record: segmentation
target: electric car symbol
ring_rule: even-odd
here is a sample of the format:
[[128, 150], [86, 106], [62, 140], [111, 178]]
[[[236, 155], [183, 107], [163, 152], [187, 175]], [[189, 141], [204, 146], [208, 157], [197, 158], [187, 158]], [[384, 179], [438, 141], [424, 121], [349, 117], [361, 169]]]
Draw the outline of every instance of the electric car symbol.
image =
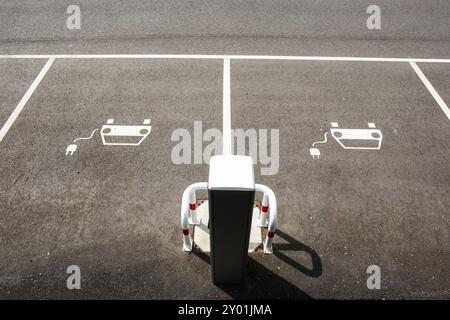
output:
[[330, 130], [332, 137], [345, 149], [364, 149], [368, 150], [372, 149], [379, 150], [381, 147], [383, 136], [381, 130], [377, 129], [374, 123], [368, 123], [368, 129], [341, 129], [336, 121], [331, 123], [332, 128]]
[[145, 119], [143, 125], [114, 125], [114, 119], [108, 119], [107, 124], [103, 125], [100, 132], [103, 144], [106, 145], [121, 145], [136, 146], [140, 145], [151, 132], [150, 119]]
[[[380, 150], [383, 139], [383, 135], [381, 130], [377, 129], [374, 123], [368, 123], [368, 129], [344, 129], [340, 128], [337, 122], [331, 122], [331, 127], [330, 131], [331, 135], [342, 148], [347, 149], [370, 150]], [[321, 154], [320, 150], [315, 146], [319, 144], [324, 144], [328, 142], [328, 131], [324, 133], [324, 140], [313, 142], [309, 151], [313, 159], [320, 159]]]

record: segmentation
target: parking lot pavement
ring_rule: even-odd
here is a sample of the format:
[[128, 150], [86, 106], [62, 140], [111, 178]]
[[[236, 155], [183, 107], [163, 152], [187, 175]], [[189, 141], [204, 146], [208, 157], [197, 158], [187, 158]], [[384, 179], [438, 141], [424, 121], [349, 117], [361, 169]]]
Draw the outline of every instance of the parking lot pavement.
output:
[[45, 63], [42, 59], [18, 60], [2, 59], [0, 62], [0, 72], [2, 76], [0, 79], [0, 102], [1, 100], [0, 109], [0, 128], [4, 124], [19, 102], [26, 91]]
[[[242, 287], [216, 287], [211, 284], [207, 255], [182, 253], [179, 226], [179, 208], [182, 191], [190, 183], [207, 179], [207, 164], [175, 165], [171, 160], [171, 134], [178, 127], [193, 131], [194, 120], [202, 120], [204, 128], [220, 128], [222, 120], [222, 60], [209, 60], [57, 59], [1, 143], [0, 160], [2, 214], [1, 278], [2, 297], [39, 298], [239, 298], [252, 297], [279, 298], [448, 298], [449, 219], [448, 212], [449, 150], [447, 146], [449, 121], [408, 63], [249, 61], [231, 61], [232, 124], [234, 128], [279, 129], [279, 171], [273, 175], [261, 175], [259, 162], [255, 167], [256, 181], [273, 187], [279, 202], [279, 227], [273, 256], [251, 255], [247, 280]], [[321, 141], [333, 122], [341, 128], [365, 128], [372, 122], [383, 134], [380, 150], [350, 150], [342, 148], [330, 134], [327, 143], [319, 145], [321, 159], [313, 159], [309, 152], [312, 142]], [[151, 119], [151, 132], [139, 146], [103, 146], [100, 133], [95, 131], [91, 140], [76, 140], [78, 146], [73, 155], [65, 154], [67, 147], [78, 137], [88, 138], [94, 129], [101, 129], [108, 119], [114, 119], [114, 124], [142, 125], [145, 119]], [[444, 100], [448, 92], [442, 83], [449, 74], [445, 64], [419, 64]], [[66, 267], [77, 264], [83, 271], [83, 290], [69, 291], [66, 287]], [[369, 265], [379, 265], [382, 271], [382, 290], [368, 291], [366, 270]]]
[[114, 0], [77, 0], [81, 13], [81, 25], [79, 30], [69, 30], [65, 23], [69, 16], [66, 11], [71, 2], [44, 0], [37, 2], [4, 0], [0, 12], [0, 53], [5, 54], [132, 53], [259, 54], [286, 55], [374, 56], [401, 56], [447, 58], [449, 50], [449, 18], [450, 2], [438, 0], [423, 1], [419, 0], [376, 0], [381, 10], [381, 29], [371, 30], [366, 27], [368, 6], [372, 4], [365, 1], [345, 1], [323, 0], [319, 1], [263, 0], [250, 2], [211, 0], [206, 4], [201, 1], [158, 0], [148, 1], [130, 0], [126, 2]]
[[[178, 127], [189, 131], [194, 152], [194, 121], [202, 120], [203, 130], [222, 127], [222, 59], [56, 59], [45, 74], [46, 59], [0, 59], [0, 129], [11, 118], [10, 127], [0, 133], [0, 298], [170, 298], [193, 299], [222, 298], [450, 298], [449, 149], [450, 120], [444, 112], [450, 103], [450, 63], [416, 63], [444, 103], [438, 103], [408, 62], [231, 61], [231, 111], [233, 128], [279, 130], [279, 158], [279, 167], [273, 175], [261, 175], [261, 158], [255, 166], [256, 181], [273, 188], [278, 198], [279, 222], [274, 255], [251, 254], [246, 282], [240, 287], [212, 286], [207, 255], [182, 253], [179, 214], [182, 191], [191, 183], [208, 180], [208, 164], [173, 164], [171, 153], [175, 144], [170, 137]], [[77, 1], [81, 9], [81, 29], [67, 29], [67, 3], [46, 0], [30, 2], [2, 1], [0, 8], [0, 55], [111, 54], [192, 54], [411, 58], [450, 59], [449, 16], [450, 1], [380, 0], [381, 29], [367, 29], [368, 5], [365, 1], [209, 1], [206, 6], [203, 1]], [[344, 129], [361, 129], [356, 136], [379, 129], [383, 137], [379, 149], [345, 149], [331, 133]], [[136, 125], [124, 133], [142, 137], [141, 129], [151, 127], [151, 131], [138, 146], [104, 145], [104, 125]], [[82, 290], [67, 290], [67, 266], [79, 265], [82, 273]], [[371, 264], [381, 267], [381, 290], [367, 290], [367, 269]], [[361, 139], [344, 143], [367, 143]]]
[[[449, 298], [449, 242], [450, 218], [448, 214], [450, 170], [448, 164], [450, 153], [448, 146], [450, 122], [408, 63], [377, 63], [233, 61], [231, 66], [232, 120], [234, 128], [279, 129], [280, 166], [278, 174], [270, 176], [259, 176], [261, 164], [255, 167], [256, 180], [272, 187], [277, 195], [280, 231], [303, 244], [280, 252], [292, 258], [288, 261], [275, 256], [265, 260], [267, 268], [274, 270], [287, 281], [316, 298]], [[367, 128], [367, 123], [373, 123], [382, 131], [383, 138], [380, 150], [360, 150], [344, 149], [329, 134], [327, 143], [315, 145], [321, 152], [320, 159], [313, 159], [309, 152], [312, 143], [324, 140], [324, 133], [331, 130], [331, 122], [337, 122], [340, 128]], [[420, 65], [436, 88], [443, 88], [443, 98], [448, 94], [448, 67], [440, 65]], [[382, 290], [368, 291], [366, 284], [367, 275], [366, 270], [371, 264], [380, 266], [382, 274]], [[275, 238], [281, 243], [286, 240]]]
[[[207, 165], [176, 166], [171, 160], [171, 132], [177, 128], [192, 128], [194, 120], [202, 120], [205, 127], [221, 127], [222, 62], [218, 61], [160, 60], [156, 62], [148, 60], [57, 60], [1, 143], [0, 163], [2, 211], [1, 232], [2, 236], [0, 274], [1, 297], [40, 298], [73, 297], [144, 297], [148, 298], [189, 297], [191, 281], [200, 280], [192, 269], [195, 264], [186, 264], [187, 257], [181, 250], [181, 235], [179, 223], [179, 209], [182, 192], [187, 185], [200, 179], [207, 179]], [[104, 146], [98, 131], [91, 140], [77, 140], [78, 147], [73, 155], [65, 155], [66, 147], [79, 137], [88, 137], [94, 129], [102, 127], [109, 119], [114, 119], [114, 124], [141, 125], [145, 119], [151, 119], [151, 132], [139, 146]], [[66, 267], [78, 264], [83, 271], [83, 290], [72, 292], [66, 289]], [[203, 267], [205, 277], [209, 278], [208, 268]]]
[[418, 64], [421, 69], [427, 78], [439, 94], [440, 97], [446, 102], [447, 106], [450, 104], [450, 88], [448, 84], [450, 77], [450, 65], [445, 64], [443, 65], [437, 65], [426, 63], [421, 63], [423, 64]]

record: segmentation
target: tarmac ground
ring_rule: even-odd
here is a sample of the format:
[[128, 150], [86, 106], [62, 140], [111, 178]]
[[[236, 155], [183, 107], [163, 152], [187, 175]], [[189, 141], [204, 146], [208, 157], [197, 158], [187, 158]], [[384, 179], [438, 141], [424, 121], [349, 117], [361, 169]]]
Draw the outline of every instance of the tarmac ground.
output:
[[[80, 31], [65, 28], [67, 2], [45, 1], [33, 2], [2, 1], [0, 12], [0, 299], [43, 299], [215, 299], [219, 298], [354, 299], [450, 299], [450, 109], [450, 3], [443, 1], [377, 1], [382, 10], [382, 29], [366, 30], [367, 1], [209, 1], [207, 6], [198, 1], [79, 1], [83, 20]], [[222, 129], [224, 59], [230, 59], [231, 128], [258, 131], [258, 153], [265, 133], [271, 162], [268, 166], [259, 155], [255, 165], [256, 182], [272, 187], [277, 197], [279, 226], [274, 241], [274, 255], [250, 254], [247, 281], [240, 286], [214, 286], [211, 282], [209, 256], [200, 252], [186, 253], [182, 251], [179, 213], [182, 193], [189, 184], [208, 179], [208, 163], [196, 160], [196, 147], [203, 151], [208, 144], [201, 135], [210, 128]], [[151, 131], [138, 146], [104, 144], [102, 128], [112, 118], [115, 125], [146, 126], [144, 119], [150, 119]], [[381, 131], [369, 148], [350, 149], [340, 143], [331, 130], [370, 129]], [[180, 129], [192, 135], [191, 163], [175, 163], [173, 133]], [[81, 267], [82, 289], [68, 290], [66, 284], [70, 264]], [[373, 264], [381, 268], [381, 289], [367, 289], [367, 268]], [[323, 141], [325, 132], [329, 132], [327, 142], [313, 146], [321, 151], [319, 160], [310, 153], [313, 143]], [[65, 154], [69, 144], [78, 145], [73, 154]], [[360, 137], [343, 143], [368, 143]], [[271, 140], [270, 133], [277, 131], [279, 139]], [[270, 164], [274, 170], [264, 174]], [[201, 133], [195, 130], [201, 121]]]

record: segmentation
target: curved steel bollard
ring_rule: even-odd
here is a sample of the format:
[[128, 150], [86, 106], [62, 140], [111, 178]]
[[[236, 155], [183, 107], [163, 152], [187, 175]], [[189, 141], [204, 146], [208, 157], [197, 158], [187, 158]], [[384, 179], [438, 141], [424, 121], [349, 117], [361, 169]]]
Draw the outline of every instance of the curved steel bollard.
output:
[[181, 220], [183, 239], [183, 250], [187, 252], [192, 251], [192, 239], [189, 233], [189, 225], [196, 225], [200, 224], [200, 220], [199, 222], [196, 215], [196, 197], [195, 192], [201, 190], [207, 190], [207, 182], [201, 182], [192, 184], [186, 188], [183, 194], [181, 206]]
[[277, 204], [275, 195], [273, 191], [268, 187], [264, 185], [260, 184], [255, 184], [255, 190], [264, 193], [259, 224], [262, 228], [266, 226], [267, 212], [268, 207], [270, 208], [270, 212], [269, 216], [267, 236], [264, 242], [264, 253], [268, 254], [272, 254], [273, 250], [272, 246], [273, 238], [275, 234], [277, 226]]

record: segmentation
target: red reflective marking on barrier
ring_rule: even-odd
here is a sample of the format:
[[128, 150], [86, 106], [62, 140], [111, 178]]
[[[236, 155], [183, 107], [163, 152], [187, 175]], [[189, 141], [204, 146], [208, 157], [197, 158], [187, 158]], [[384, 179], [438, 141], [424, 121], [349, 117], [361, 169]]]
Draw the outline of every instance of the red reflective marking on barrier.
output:
[[182, 229], [183, 236], [184, 235], [189, 235], [189, 229]]
[[196, 208], [196, 203], [191, 203], [189, 204], [190, 210], [195, 210]]
[[265, 213], [268, 211], [268, 206], [263, 206], [265, 205], [261, 206], [261, 211]]
[[275, 233], [273, 232], [268, 231], [267, 233], [267, 237], [272, 238], [274, 237]]

